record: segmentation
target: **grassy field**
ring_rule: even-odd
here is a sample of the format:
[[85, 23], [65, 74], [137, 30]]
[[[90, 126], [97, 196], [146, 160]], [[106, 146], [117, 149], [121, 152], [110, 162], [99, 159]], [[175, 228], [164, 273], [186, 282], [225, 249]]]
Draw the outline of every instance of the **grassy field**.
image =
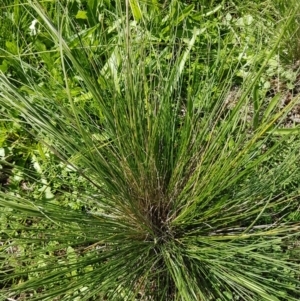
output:
[[300, 4], [297, 0], [233, 1], [129, 0], [65, 0], [61, 1], [3, 0], [0, 7], [0, 300], [16, 301], [31, 300], [56, 301], [127, 300], [180, 301], [295, 301], [300, 299], [300, 157]]

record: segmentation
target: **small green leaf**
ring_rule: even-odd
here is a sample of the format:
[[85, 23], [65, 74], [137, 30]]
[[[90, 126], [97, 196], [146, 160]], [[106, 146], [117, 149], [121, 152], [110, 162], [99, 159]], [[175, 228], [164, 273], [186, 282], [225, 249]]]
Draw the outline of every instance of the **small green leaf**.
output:
[[87, 11], [85, 11], [79, 10], [76, 15], [75, 18], [78, 19], [87, 19]]
[[232, 300], [233, 298], [233, 296], [231, 292], [226, 291], [224, 292], [223, 293], [227, 300]]
[[45, 197], [46, 199], [50, 199], [54, 198], [54, 194], [51, 192], [51, 188], [48, 186], [44, 192], [45, 192]]
[[269, 81], [264, 82], [264, 86], [263, 84], [264, 89], [268, 89], [272, 86], [271, 85]]
[[18, 47], [15, 43], [10, 41], [6, 41], [5, 46], [6, 44], [6, 49], [13, 54], [18, 54]]
[[227, 21], [231, 21], [232, 19], [232, 15], [229, 13], [227, 13], [226, 17], [225, 17]]
[[251, 15], [247, 15], [244, 17], [244, 21], [246, 25], [251, 25], [254, 19], [253, 18]]
[[281, 96], [281, 94], [279, 93], [275, 95], [270, 102], [266, 110], [263, 115], [263, 121], [264, 121], [268, 118], [270, 114], [274, 109], [278, 103], [279, 100]]
[[194, 8], [194, 6], [195, 5], [191, 4], [182, 11], [181, 14], [178, 15], [176, 21], [175, 20], [174, 25], [177, 25], [186, 18], [188, 17], [188, 16]]
[[231, 137], [228, 144], [229, 148], [229, 149], [233, 149], [235, 145], [235, 143], [232, 137]]
[[0, 66], [0, 71], [3, 71], [1, 72], [6, 73], [8, 69], [8, 65], [9, 67], [8, 62], [7, 60], [3, 60], [2, 64]]
[[251, 15], [247, 15], [243, 17], [238, 19], [236, 22], [236, 25], [244, 27], [242, 26], [248, 26], [252, 24], [254, 19]]
[[139, 5], [138, 1], [134, 0], [131, 0], [129, 1], [132, 13], [135, 20], [135, 21], [139, 21], [142, 17], [142, 13], [140, 8]]
[[282, 136], [282, 135], [299, 134], [300, 132], [300, 127], [296, 127], [292, 128], [288, 128], [276, 129], [272, 131], [273, 134]]

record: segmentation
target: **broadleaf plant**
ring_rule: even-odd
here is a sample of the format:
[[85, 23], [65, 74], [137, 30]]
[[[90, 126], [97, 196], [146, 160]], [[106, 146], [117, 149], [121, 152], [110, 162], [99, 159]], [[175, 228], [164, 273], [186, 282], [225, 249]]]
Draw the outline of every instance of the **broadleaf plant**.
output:
[[[9, 225], [1, 234], [2, 264], [0, 278], [4, 298], [23, 300], [253, 300], [299, 300], [300, 281], [299, 250], [298, 244], [300, 221], [285, 218], [299, 204], [299, 190], [283, 185], [298, 174], [298, 152], [300, 145], [298, 126], [283, 136], [286, 116], [299, 101], [299, 96], [292, 97], [284, 106], [275, 105], [275, 96], [270, 102], [260, 90], [260, 80], [269, 61], [275, 53], [299, 6], [277, 25], [278, 33], [271, 42], [258, 44], [245, 78], [237, 81], [237, 74], [244, 66], [231, 43], [237, 33], [230, 29], [223, 35], [218, 32], [211, 48], [201, 45], [209, 27], [200, 27], [199, 18], [206, 24], [215, 18], [222, 18], [227, 15], [220, 6], [210, 7], [200, 14], [195, 7], [173, 0], [169, 10], [155, 1], [117, 1], [113, 12], [111, 3], [88, 1], [77, 12], [72, 1], [45, 5], [33, 0], [19, 7], [38, 24], [36, 35], [29, 44], [32, 51], [29, 59], [25, 50], [15, 53], [5, 50], [6, 58], [13, 63], [11, 73], [0, 71], [0, 101], [3, 120], [17, 124], [85, 183], [86, 190], [78, 197], [83, 208], [71, 208], [60, 203], [61, 196], [53, 194], [53, 199], [41, 195], [1, 191], [0, 205]], [[158, 36], [161, 25], [156, 17], [159, 12], [163, 18], [162, 24], [169, 24], [164, 35]], [[287, 144], [292, 146], [279, 162], [273, 158]], [[36, 68], [41, 59], [46, 63]], [[207, 65], [198, 71], [204, 60]]]

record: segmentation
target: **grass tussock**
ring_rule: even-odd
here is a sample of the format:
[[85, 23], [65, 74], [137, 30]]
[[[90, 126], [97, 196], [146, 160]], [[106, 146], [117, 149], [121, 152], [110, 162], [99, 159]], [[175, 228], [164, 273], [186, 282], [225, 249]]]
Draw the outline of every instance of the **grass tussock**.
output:
[[[299, 102], [299, 95], [292, 95], [284, 105], [282, 93], [269, 96], [268, 84], [279, 67], [283, 38], [295, 22], [299, 7], [281, 9], [270, 5], [268, 18], [263, 18], [254, 4], [210, 4], [200, 10], [197, 4], [171, 1], [169, 8], [156, 2], [118, 1], [114, 3], [91, 1], [48, 3], [30, 2], [5, 6], [7, 13], [14, 9], [17, 42], [10, 40], [1, 49], [0, 95], [4, 156], [0, 152], [1, 163], [10, 166], [12, 175], [5, 178], [0, 203], [4, 213], [1, 222], [4, 227], [0, 235], [2, 263], [0, 281], [3, 297], [19, 300], [257, 300], [298, 300], [300, 287], [299, 250], [298, 242], [300, 229], [298, 151], [300, 145], [298, 125], [286, 126], [287, 116]], [[10, 161], [4, 153], [9, 151], [16, 155]], [[270, 24], [276, 28], [271, 36], [265, 29], [272, 31]], [[9, 125], [13, 127], [14, 135], [8, 132]], [[25, 142], [18, 137], [19, 132], [26, 138]], [[278, 19], [283, 10], [287, 14]], [[17, 153], [22, 164], [17, 164]]]

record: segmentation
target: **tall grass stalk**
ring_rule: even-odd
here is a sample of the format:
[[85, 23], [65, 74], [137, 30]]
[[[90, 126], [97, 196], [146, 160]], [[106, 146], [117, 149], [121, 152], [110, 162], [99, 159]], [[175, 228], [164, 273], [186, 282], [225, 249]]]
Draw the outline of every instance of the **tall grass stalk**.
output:
[[[285, 116], [299, 100], [296, 96], [283, 108], [273, 101], [267, 103], [262, 95], [255, 92], [268, 61], [276, 51], [294, 13], [278, 27], [279, 33], [271, 48], [259, 48], [247, 76], [240, 86], [237, 99], [229, 98], [240, 64], [226, 65], [225, 58], [236, 55], [233, 51], [223, 55], [231, 36], [224, 40], [220, 35], [217, 54], [196, 52], [205, 28], [183, 29], [182, 38], [178, 42], [176, 21], [170, 28], [167, 43], [160, 43], [155, 35], [156, 23], [147, 17], [146, 10], [156, 11], [156, 7], [135, 1], [117, 1], [116, 9], [111, 15], [113, 28], [96, 28], [92, 39], [97, 39], [97, 51], [86, 45], [87, 41], [75, 34], [76, 28], [66, 6], [57, 4], [54, 18], [36, 1], [28, 1], [28, 13], [39, 20], [39, 33], [51, 42], [59, 55], [61, 78], [54, 76], [51, 70], [38, 70], [27, 60], [17, 53], [9, 55], [9, 59], [18, 71], [20, 80], [0, 72], [0, 99], [3, 116], [17, 122], [64, 163], [77, 171], [97, 193], [85, 192], [81, 199], [87, 211], [71, 210], [51, 201], [1, 192], [0, 206], [11, 208], [17, 219], [38, 219], [42, 226], [19, 228], [21, 235], [6, 238], [8, 243], [26, 250], [15, 259], [24, 267], [18, 270], [6, 264], [0, 277], [5, 297], [16, 298], [25, 294], [28, 300], [210, 300], [298, 300], [300, 285], [299, 261], [293, 245], [299, 234], [300, 225], [285, 218], [290, 209], [299, 201], [299, 191], [283, 189], [283, 184], [299, 172], [296, 163], [300, 143], [297, 127], [290, 131], [282, 130]], [[274, 163], [273, 157], [289, 140], [294, 146], [280, 162]], [[215, 60], [199, 77], [197, 62], [204, 55]], [[79, 81], [82, 95], [74, 97], [74, 79]], [[5, 261], [9, 262], [9, 252], [4, 244], [3, 251]], [[40, 53], [32, 54], [32, 60], [38, 60]], [[76, 38], [80, 47], [71, 47]], [[229, 109], [229, 102], [233, 102], [233, 109]]]

